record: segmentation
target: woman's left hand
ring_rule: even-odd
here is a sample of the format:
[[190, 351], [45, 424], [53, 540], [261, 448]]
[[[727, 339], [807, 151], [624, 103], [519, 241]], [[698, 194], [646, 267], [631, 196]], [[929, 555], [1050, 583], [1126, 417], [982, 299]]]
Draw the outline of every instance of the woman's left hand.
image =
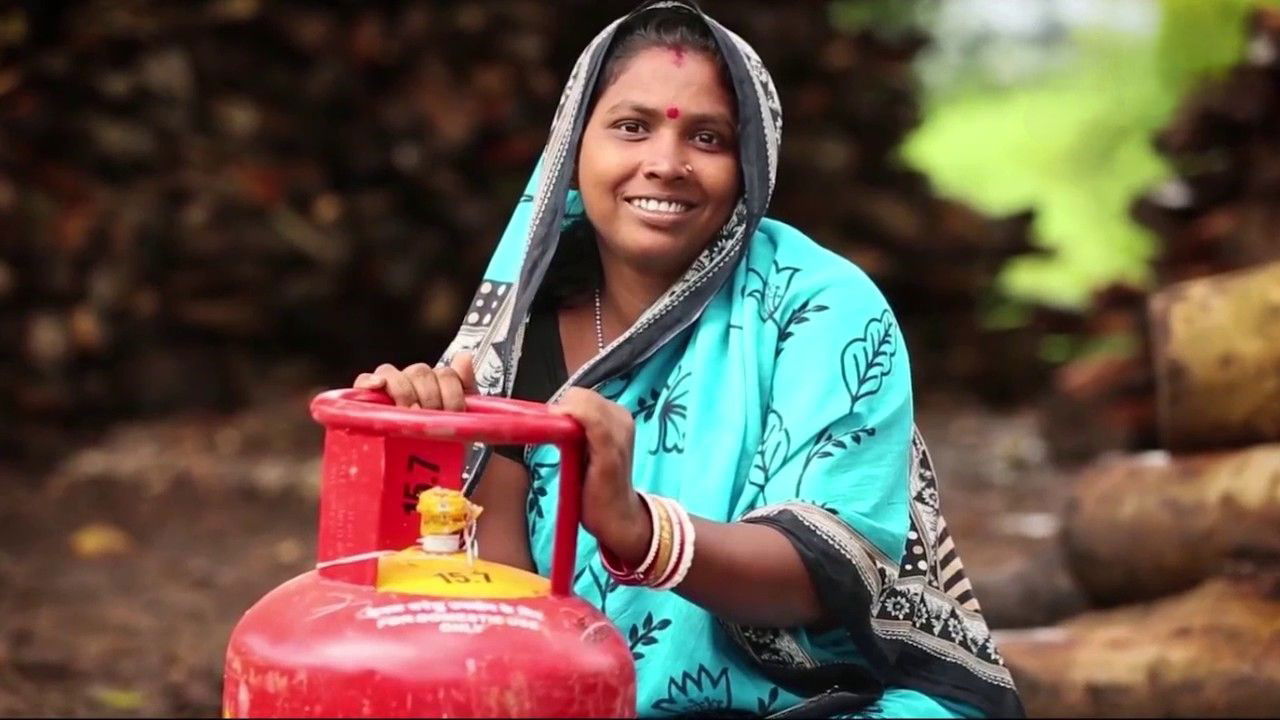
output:
[[625, 408], [604, 398], [594, 391], [575, 387], [567, 390], [557, 404], [550, 406], [552, 412], [572, 417], [584, 427], [586, 442], [586, 463], [583, 493], [582, 525], [602, 544], [629, 566], [634, 567], [644, 559], [651, 541], [651, 523], [646, 505], [633, 488], [631, 474], [634, 437], [634, 419]]

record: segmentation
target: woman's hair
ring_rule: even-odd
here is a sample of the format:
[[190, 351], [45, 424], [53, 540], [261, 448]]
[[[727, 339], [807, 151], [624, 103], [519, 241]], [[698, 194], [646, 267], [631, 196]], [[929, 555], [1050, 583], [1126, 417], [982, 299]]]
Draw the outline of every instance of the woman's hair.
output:
[[593, 105], [603, 91], [613, 84], [621, 74], [629, 61], [642, 52], [654, 48], [678, 48], [703, 54], [714, 59], [723, 79], [729, 85], [729, 75], [727, 65], [714, 37], [704, 21], [692, 11], [678, 8], [667, 8], [646, 12], [621, 26], [607, 55], [591, 100]]
[[[666, 8], [644, 12], [620, 26], [608, 51], [585, 112], [590, 116], [600, 95], [617, 80], [631, 60], [643, 51], [654, 48], [679, 48], [713, 58], [727, 87], [732, 88], [728, 67], [714, 37], [704, 21], [695, 13], [681, 8]], [[584, 213], [567, 214], [556, 250], [535, 302], [535, 309], [562, 307], [565, 303], [579, 301], [599, 286], [602, 276], [599, 251], [594, 230]]]

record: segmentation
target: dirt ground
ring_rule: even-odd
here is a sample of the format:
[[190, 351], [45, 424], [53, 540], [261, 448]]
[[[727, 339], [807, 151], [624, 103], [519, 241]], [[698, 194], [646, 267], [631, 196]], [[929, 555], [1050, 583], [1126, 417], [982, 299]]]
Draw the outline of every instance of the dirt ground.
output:
[[[215, 716], [220, 714], [221, 672], [226, 640], [240, 614], [271, 587], [308, 568], [312, 560], [321, 433], [305, 414], [309, 390], [229, 416], [188, 416], [128, 423], [106, 429], [97, 441], [72, 453], [48, 472], [35, 475], [0, 470], [0, 628], [0, 716]], [[1055, 552], [1056, 521], [1070, 477], [1051, 465], [1032, 410], [992, 412], [961, 396], [934, 396], [919, 401], [919, 419], [942, 475], [943, 506], [992, 625], [1032, 625], [1046, 623], [1080, 608]]]

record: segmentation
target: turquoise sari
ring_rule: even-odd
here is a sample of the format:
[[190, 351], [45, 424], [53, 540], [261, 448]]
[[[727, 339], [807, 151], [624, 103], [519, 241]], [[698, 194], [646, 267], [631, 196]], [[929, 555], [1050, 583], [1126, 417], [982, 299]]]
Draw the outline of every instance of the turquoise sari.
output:
[[[781, 115], [773, 84], [753, 50], [738, 37], [685, 3], [666, 1], [644, 7], [679, 7], [702, 16], [722, 49], [737, 93], [744, 191], [728, 223], [682, 277], [625, 333], [574, 373], [552, 400], [572, 385], [590, 388], [627, 408], [636, 420], [633, 483], [641, 490], [678, 499], [692, 514], [715, 521], [766, 523], [787, 535], [803, 558], [828, 616], [839, 620], [829, 627], [772, 629], [731, 625], [675, 593], [618, 585], [603, 571], [594, 537], [580, 533], [575, 591], [604, 611], [628, 639], [638, 670], [637, 712], [642, 716], [778, 713], [837, 687], [867, 698], [854, 717], [1017, 716], [1023, 714], [1013, 683], [993, 643], [941, 515], [931, 462], [913, 421], [910, 366], [900, 329], [884, 298], [866, 274], [793, 228], [764, 216], [776, 172]], [[622, 18], [599, 34], [575, 64], [553, 123], [549, 143], [499, 244], [463, 326], [444, 356], [472, 350], [482, 393], [510, 395], [530, 308], [566, 221], [582, 214], [581, 201], [568, 185], [590, 91]], [[527, 507], [530, 546], [539, 572], [548, 573], [559, 468], [554, 446], [532, 446], [523, 456], [531, 478]], [[466, 478], [480, 477], [490, 450], [478, 445], [468, 459]]]

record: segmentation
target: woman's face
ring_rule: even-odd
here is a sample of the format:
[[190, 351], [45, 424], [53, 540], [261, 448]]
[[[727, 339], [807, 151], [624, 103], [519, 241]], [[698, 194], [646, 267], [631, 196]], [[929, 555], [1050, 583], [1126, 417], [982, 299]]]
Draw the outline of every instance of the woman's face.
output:
[[676, 48], [654, 48], [642, 51], [628, 61], [615, 81], [601, 94], [585, 127], [579, 153], [577, 179], [586, 212], [600, 239], [602, 255], [622, 261], [638, 272], [677, 278], [728, 220], [740, 190], [734, 99], [722, 81], [713, 57]]

